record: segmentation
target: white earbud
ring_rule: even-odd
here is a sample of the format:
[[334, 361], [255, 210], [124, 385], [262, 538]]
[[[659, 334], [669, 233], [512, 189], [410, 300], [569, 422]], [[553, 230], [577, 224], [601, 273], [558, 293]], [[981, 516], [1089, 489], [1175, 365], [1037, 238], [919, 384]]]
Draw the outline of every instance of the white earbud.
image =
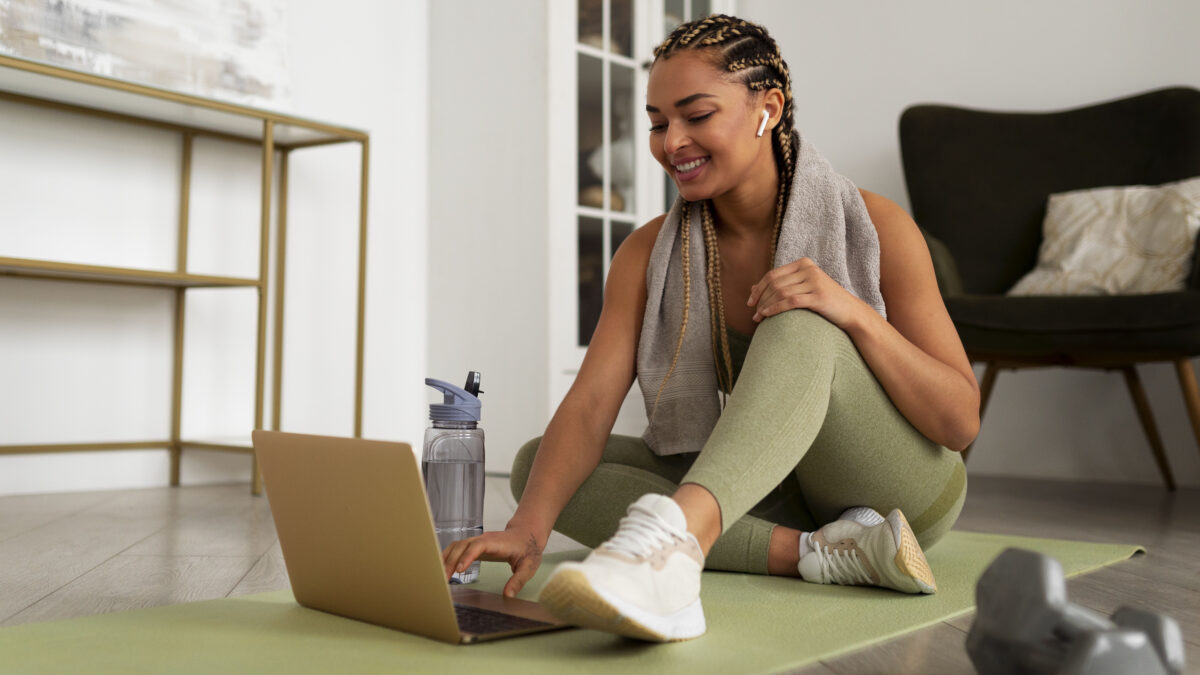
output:
[[763, 134], [770, 116], [767, 110], [763, 110], [763, 118], [757, 131], [756, 137], [761, 137]]

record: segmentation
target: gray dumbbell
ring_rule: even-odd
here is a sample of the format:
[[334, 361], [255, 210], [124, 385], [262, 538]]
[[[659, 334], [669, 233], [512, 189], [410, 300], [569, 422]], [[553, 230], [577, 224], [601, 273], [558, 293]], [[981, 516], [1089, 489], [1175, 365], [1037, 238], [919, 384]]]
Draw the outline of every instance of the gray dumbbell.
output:
[[1173, 619], [1164, 615], [1130, 607], [1121, 607], [1113, 614], [1112, 619], [1118, 626], [1139, 630], [1148, 637], [1162, 663], [1166, 665], [1168, 672], [1175, 675], [1183, 672], [1186, 665], [1182, 632], [1177, 622]]
[[1030, 551], [1010, 548], [1001, 553], [988, 567], [976, 587], [977, 615], [967, 639], [967, 649], [976, 668], [982, 675], [1008, 675], [1012, 673], [1092, 673], [1101, 674], [1136, 673], [1176, 675], [1182, 672], [1184, 662], [1182, 637], [1177, 624], [1168, 617], [1124, 607], [1110, 620], [1090, 610], [1068, 602], [1061, 566], [1056, 560]]

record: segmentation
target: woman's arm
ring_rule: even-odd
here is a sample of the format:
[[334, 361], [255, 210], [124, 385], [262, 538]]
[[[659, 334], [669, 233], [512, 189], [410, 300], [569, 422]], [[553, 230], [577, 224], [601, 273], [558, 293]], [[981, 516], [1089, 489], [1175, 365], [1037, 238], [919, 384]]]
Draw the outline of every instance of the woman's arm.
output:
[[503, 592], [513, 596], [535, 572], [555, 521], [569, 500], [597, 466], [622, 403], [636, 376], [636, 352], [646, 300], [645, 276], [649, 257], [664, 217], [659, 217], [631, 234], [616, 252], [610, 267], [601, 315], [576, 379], [548, 425], [537, 452], [522, 498], [504, 531], [455, 542], [442, 553], [447, 575], [464, 569], [477, 559], [509, 561], [514, 573]]
[[845, 328], [895, 405], [914, 426], [932, 440], [959, 452], [973, 441], [979, 431], [979, 387], [967, 356], [939, 292], [928, 248], [913, 219], [898, 205], [882, 196], [862, 191], [870, 217], [878, 232], [880, 241], [881, 289], [889, 315], [886, 321], [875, 311], [862, 313]]
[[792, 308], [810, 308], [845, 330], [897, 408], [914, 427], [932, 441], [959, 452], [973, 441], [979, 430], [979, 388], [969, 362], [938, 289], [930, 255], [917, 226], [904, 210], [886, 198], [861, 190], [870, 217], [878, 232], [880, 247], [880, 284], [888, 315], [887, 320], [833, 281], [808, 258], [772, 270], [753, 288], [748, 304], [758, 306], [755, 321]]

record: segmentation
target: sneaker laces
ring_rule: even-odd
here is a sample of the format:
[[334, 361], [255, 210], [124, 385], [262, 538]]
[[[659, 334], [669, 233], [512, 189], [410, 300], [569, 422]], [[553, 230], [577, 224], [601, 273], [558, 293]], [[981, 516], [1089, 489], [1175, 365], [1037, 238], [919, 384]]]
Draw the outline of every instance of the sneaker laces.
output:
[[635, 504], [630, 507], [630, 515], [623, 517], [619, 522], [619, 526], [615, 535], [602, 545], [605, 549], [639, 558], [652, 554], [655, 549], [670, 543], [679, 536], [673, 532], [673, 528], [659, 515], [641, 506]]
[[860, 560], [856, 550], [833, 549], [827, 545], [823, 546], [814, 546], [811, 555], [816, 555], [821, 574], [823, 580], [841, 585], [871, 585], [875, 583]]

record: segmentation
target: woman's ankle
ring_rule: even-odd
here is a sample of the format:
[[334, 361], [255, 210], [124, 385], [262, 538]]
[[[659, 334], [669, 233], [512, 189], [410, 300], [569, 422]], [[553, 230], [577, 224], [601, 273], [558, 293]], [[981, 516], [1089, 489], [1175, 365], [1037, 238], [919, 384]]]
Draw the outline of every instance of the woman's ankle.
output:
[[768, 575], [800, 577], [798, 569], [800, 531], [777, 525], [772, 529], [768, 557]]

